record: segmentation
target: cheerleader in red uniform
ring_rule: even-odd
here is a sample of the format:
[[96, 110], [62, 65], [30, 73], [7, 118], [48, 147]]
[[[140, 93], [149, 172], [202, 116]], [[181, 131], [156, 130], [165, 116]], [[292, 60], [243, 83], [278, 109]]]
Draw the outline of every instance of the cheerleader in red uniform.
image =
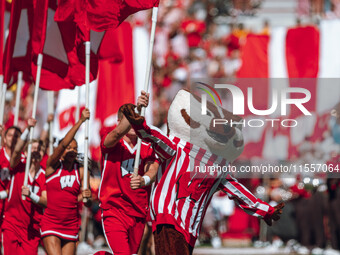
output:
[[[48, 255], [57, 254], [75, 254], [76, 250], [76, 243], [78, 240], [78, 234], [80, 227], [80, 217], [78, 207], [78, 202], [85, 198], [91, 198], [91, 193], [90, 189], [82, 190], [83, 176], [83, 167], [79, 167], [79, 165], [76, 161], [77, 151], [77, 143], [74, 137], [81, 124], [90, 116], [89, 110], [85, 109], [82, 113], [80, 120], [72, 127], [47, 161], [46, 171], [47, 206], [41, 224], [41, 235]], [[85, 205], [89, 206], [90, 199]]]

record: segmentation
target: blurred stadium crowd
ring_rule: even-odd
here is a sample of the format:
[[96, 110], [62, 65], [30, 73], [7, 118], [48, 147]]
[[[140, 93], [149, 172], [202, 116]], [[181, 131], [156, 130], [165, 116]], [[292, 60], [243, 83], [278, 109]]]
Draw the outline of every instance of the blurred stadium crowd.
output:
[[[206, 77], [216, 78], [235, 77], [241, 65], [240, 55], [247, 35], [251, 31], [239, 22], [239, 17], [256, 15], [256, 11], [261, 7], [261, 0], [235, 0], [231, 1], [219, 0], [163, 0], [159, 15], [153, 59], [153, 93], [154, 125], [163, 129], [166, 122], [167, 111], [171, 101], [179, 89], [188, 88], [191, 79]], [[202, 236], [198, 245], [210, 244], [214, 247], [225, 245], [251, 245], [275, 249], [285, 246], [288, 252], [294, 252], [300, 254], [340, 254], [340, 179], [332, 179], [325, 176], [295, 176], [291, 178], [243, 179], [242, 181], [258, 196], [274, 204], [286, 200], [286, 206], [281, 220], [271, 228], [260, 227], [258, 220], [249, 217], [238, 209], [227, 197], [217, 193], [214, 197], [205, 219]], [[340, 0], [295, 0], [299, 3], [296, 12], [297, 17], [314, 21], [320, 18], [340, 18]], [[101, 227], [100, 216], [98, 203], [94, 203], [90, 213], [87, 231], [87, 243], [96, 248], [106, 245]], [[33, 86], [27, 83], [23, 86], [18, 126], [23, 130], [26, 126], [26, 121], [31, 115], [33, 100]], [[5, 129], [13, 124], [15, 100], [15, 85], [12, 91], [7, 92], [4, 119]], [[314, 149], [307, 139], [300, 149], [300, 161], [311, 163], [311, 159], [320, 157], [320, 151]], [[94, 162], [92, 170], [91, 185], [95, 197], [97, 195], [100, 179], [99, 162]], [[147, 235], [141, 250], [141, 254], [152, 254], [152, 241], [147, 240], [150, 236], [150, 228], [146, 228]], [[340, 105], [329, 126], [330, 132], [340, 125]], [[339, 143], [338, 151], [334, 151], [327, 163], [339, 164]], [[264, 21], [260, 34], [270, 34], [270, 22]]]

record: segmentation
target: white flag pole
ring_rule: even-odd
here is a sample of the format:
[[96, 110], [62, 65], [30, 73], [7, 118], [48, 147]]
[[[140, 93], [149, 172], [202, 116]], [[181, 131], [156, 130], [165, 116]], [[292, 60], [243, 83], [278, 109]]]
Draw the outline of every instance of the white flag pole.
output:
[[[32, 118], [36, 118], [37, 103], [38, 97], [39, 88], [40, 82], [41, 71], [42, 65], [43, 56], [41, 53], [38, 55], [37, 64], [37, 71], [35, 87], [34, 94], [33, 106], [32, 113]], [[30, 130], [30, 134], [27, 154], [28, 154], [26, 162], [25, 170], [24, 185], [25, 186], [27, 186], [28, 182], [28, 176], [30, 167], [31, 155], [31, 150], [33, 137], [34, 127], [31, 127]], [[26, 196], [22, 196], [22, 200], [26, 200]]]
[[[148, 93], [149, 87], [151, 70], [152, 60], [153, 49], [155, 34], [157, 19], [158, 11], [158, 7], [153, 7], [152, 14], [152, 24], [150, 40], [148, 54], [145, 79], [144, 88], [145, 92]], [[138, 176], [139, 163], [140, 159], [141, 145], [141, 140], [142, 139], [138, 138], [137, 145], [137, 150], [134, 165], [134, 175]], [[141, 114], [141, 116], [145, 116], [145, 109], [146, 108], [142, 107]]]
[[[87, 189], [88, 188], [88, 184], [87, 179], [88, 181], [88, 161], [89, 137], [89, 120], [85, 120], [85, 138], [84, 143], [85, 147], [84, 154], [84, 166], [83, 185], [83, 189]], [[86, 60], [85, 65], [86, 63], [85, 82], [86, 89], [85, 98], [85, 106], [88, 110], [89, 106], [89, 93], [90, 73], [90, 44], [91, 46], [90, 41], [86, 41], [88, 42], [85, 42], [85, 48]], [[83, 202], [87, 202], [87, 199], [83, 199]]]
[[80, 104], [81, 94], [81, 90], [80, 86], [78, 86], [76, 87], [77, 95], [77, 102], [75, 114], [75, 122], [79, 122], [78, 121], [80, 117]]
[[[89, 109], [89, 94], [90, 72], [90, 41], [86, 41], [88, 42], [85, 42], [85, 52], [86, 56], [85, 63], [85, 84], [86, 88], [85, 97], [85, 107]], [[88, 146], [89, 128], [89, 120], [85, 120], [85, 133], [84, 148], [85, 146], [84, 155], [84, 165], [83, 184], [83, 188], [84, 190], [88, 188], [88, 182], [87, 184], [88, 176], [88, 152], [89, 144]], [[80, 242], [83, 243], [85, 242], [86, 234], [87, 219], [88, 215], [88, 210], [85, 205], [84, 207], [83, 205], [83, 210], [81, 222], [81, 229]], [[83, 203], [86, 203], [88, 200], [88, 198], [83, 198]], [[79, 98], [80, 91], [79, 89], [78, 92], [78, 96]], [[80, 103], [80, 98], [79, 101]], [[79, 113], [78, 116], [79, 118]]]
[[[49, 91], [47, 92], [48, 102], [48, 114], [54, 114], [54, 91]], [[53, 127], [54, 121], [53, 119], [50, 123], [49, 121], [49, 154], [52, 155], [53, 153]]]
[[16, 96], [15, 112], [14, 121], [14, 125], [16, 126], [18, 125], [19, 115], [20, 103], [21, 93], [22, 87], [23, 73], [24, 72], [20, 71], [18, 73], [17, 83]]
[[[4, 77], [2, 76], [4, 75], [0, 75], [0, 125], [3, 125], [4, 114], [5, 102], [5, 97], [7, 86], [7, 84], [3, 82]], [[1, 145], [1, 139], [2, 137], [0, 135], [0, 147]]]

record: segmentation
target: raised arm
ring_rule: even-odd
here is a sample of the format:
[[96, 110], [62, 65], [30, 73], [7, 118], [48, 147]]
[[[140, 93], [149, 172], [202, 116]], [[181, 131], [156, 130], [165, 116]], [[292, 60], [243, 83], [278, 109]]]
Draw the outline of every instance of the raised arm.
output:
[[27, 122], [28, 125], [26, 129], [18, 139], [13, 152], [12, 153], [10, 160], [10, 167], [12, 168], [16, 167], [19, 163], [21, 158], [21, 154], [29, 138], [29, 136], [30, 128], [35, 126], [37, 121], [33, 118], [29, 118]]
[[234, 178], [228, 175], [226, 179], [222, 180], [221, 184], [219, 185], [219, 189], [227, 194], [229, 198], [234, 200], [237, 205], [247, 213], [254, 216], [264, 219], [267, 224], [270, 225], [272, 224], [272, 220], [276, 221], [276, 220], [280, 219], [280, 215], [285, 204], [282, 203], [275, 207], [273, 207], [268, 204], [260, 199], [256, 198], [250, 191], [241, 184]]
[[112, 148], [124, 137], [125, 133], [126, 135], [131, 128], [131, 126], [130, 124], [124, 115], [123, 117], [115, 129], [113, 129], [110, 133], [109, 132], [105, 138], [104, 143], [103, 143], [106, 148]]
[[144, 117], [140, 116], [139, 114], [135, 112], [135, 106], [132, 104], [125, 104], [122, 108], [123, 113], [134, 129], [137, 135], [144, 141], [148, 143], [151, 143], [155, 153], [159, 156], [161, 160], [165, 160], [173, 157], [176, 153], [177, 146], [165, 135], [158, 129], [149, 127], [146, 123]]
[[90, 113], [88, 109], [84, 109], [82, 112], [81, 117], [77, 123], [70, 129], [64, 138], [58, 146], [54, 151], [54, 152], [48, 159], [46, 165], [46, 177], [54, 173], [56, 165], [59, 161], [62, 155], [67, 147], [72, 141], [73, 140], [76, 133], [83, 122], [90, 118]]

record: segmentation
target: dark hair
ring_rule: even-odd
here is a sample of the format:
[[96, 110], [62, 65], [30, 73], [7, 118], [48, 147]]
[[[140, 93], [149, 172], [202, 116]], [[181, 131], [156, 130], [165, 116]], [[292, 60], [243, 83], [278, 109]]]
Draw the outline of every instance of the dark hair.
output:
[[[61, 143], [64, 139], [65, 138], [63, 138], [59, 140], [58, 145], [62, 144]], [[78, 144], [75, 138], [74, 137], [70, 143], [73, 141], [75, 141], [77, 144], [78, 146]]]
[[4, 135], [6, 136], [9, 130], [14, 129], [20, 133], [21, 136], [22, 133], [19, 127], [15, 126], [11, 126], [6, 130]]

